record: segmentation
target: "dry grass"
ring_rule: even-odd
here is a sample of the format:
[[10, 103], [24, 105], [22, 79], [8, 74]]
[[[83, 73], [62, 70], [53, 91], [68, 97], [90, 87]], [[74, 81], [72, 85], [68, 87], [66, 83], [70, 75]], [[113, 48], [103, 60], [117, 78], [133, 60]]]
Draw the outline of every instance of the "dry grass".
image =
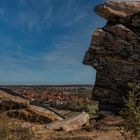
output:
[[29, 127], [22, 127], [23, 122], [22, 121], [20, 122], [12, 120], [8, 117], [7, 116], [7, 115], [3, 113], [3, 114], [0, 115], [0, 139], [3, 140], [33, 140], [34, 138], [34, 134], [31, 128]]
[[[56, 131], [48, 130], [41, 124], [34, 123], [30, 123], [16, 119], [7, 117], [5, 114], [1, 114], [3, 115], [0, 115], [0, 140], [124, 140], [124, 139], [118, 131], [114, 130], [108, 131], [104, 131], [98, 132], [95, 130], [96, 131], [87, 132], [87, 130], [83, 129], [84, 130], [79, 130], [71, 132]], [[32, 126], [27, 127], [23, 127], [23, 124], [29, 124]], [[33, 127], [36, 127], [36, 129], [33, 129]]]

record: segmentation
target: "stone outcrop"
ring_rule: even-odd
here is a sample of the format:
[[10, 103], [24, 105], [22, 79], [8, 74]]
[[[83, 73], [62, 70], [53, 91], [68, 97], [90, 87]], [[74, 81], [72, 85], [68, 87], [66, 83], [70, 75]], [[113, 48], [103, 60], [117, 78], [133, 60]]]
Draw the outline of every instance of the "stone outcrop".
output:
[[66, 132], [70, 131], [77, 130], [81, 129], [83, 125], [86, 125], [89, 121], [89, 114], [88, 114], [84, 112], [81, 113], [77, 116], [72, 117], [61, 121], [59, 121], [52, 123], [49, 124], [45, 127], [51, 130], [59, 130], [68, 131]]
[[29, 100], [21, 96], [18, 96], [10, 90], [6, 89], [0, 88], [0, 113], [6, 111], [8, 116], [12, 117], [16, 117], [20, 119], [22, 119], [21, 118], [29, 121], [42, 122], [51, 122], [61, 120], [63, 120], [63, 117], [57, 113], [47, 108], [45, 108], [41, 106], [31, 104]]
[[48, 124], [47, 126], [46, 124], [46, 128], [52, 130], [58, 130], [69, 131], [78, 130], [82, 128], [83, 126], [89, 122], [89, 116], [87, 113], [83, 112], [76, 116], [69, 118], [65, 119], [63, 116], [49, 108], [41, 106], [34, 105], [27, 99], [21, 96], [18, 96], [11, 91], [12, 90], [0, 88], [0, 114], [4, 113], [5, 114], [10, 117], [17, 118], [21, 120], [27, 121], [30, 122], [36, 122]]
[[116, 23], [120, 23], [133, 27], [139, 27], [140, 21], [140, 2], [134, 2], [130, 1], [124, 2], [126, 1], [112, 2], [110, 1], [95, 7], [95, 12], [102, 17], [108, 20]]
[[94, 11], [99, 15], [104, 18], [108, 21], [105, 27], [96, 30], [93, 34], [89, 48], [85, 55], [83, 62], [85, 64], [93, 66], [97, 72], [95, 85], [93, 91], [93, 99], [98, 100], [100, 105], [100, 109], [103, 110], [114, 111], [112, 112], [118, 113], [121, 108], [122, 108], [123, 104], [123, 97], [127, 95], [128, 91], [128, 82], [140, 81], [140, 2], [106, 2], [95, 7]]

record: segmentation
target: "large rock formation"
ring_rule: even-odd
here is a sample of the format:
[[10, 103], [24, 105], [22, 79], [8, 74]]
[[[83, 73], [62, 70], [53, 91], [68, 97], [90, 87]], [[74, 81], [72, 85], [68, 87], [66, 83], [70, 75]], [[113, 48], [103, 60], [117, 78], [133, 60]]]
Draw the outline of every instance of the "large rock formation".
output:
[[100, 109], [103, 110], [114, 111], [112, 112], [118, 113], [121, 108], [122, 108], [123, 104], [123, 97], [127, 95], [128, 89], [128, 83], [131, 82], [140, 80], [140, 2], [106, 2], [102, 4], [95, 7], [95, 12], [102, 17], [108, 20], [108, 21], [105, 27], [96, 30], [93, 34], [91, 41], [90, 46], [84, 58], [84, 64], [92, 65], [97, 71], [96, 80], [95, 86], [93, 90], [93, 99], [98, 100], [100, 105]]

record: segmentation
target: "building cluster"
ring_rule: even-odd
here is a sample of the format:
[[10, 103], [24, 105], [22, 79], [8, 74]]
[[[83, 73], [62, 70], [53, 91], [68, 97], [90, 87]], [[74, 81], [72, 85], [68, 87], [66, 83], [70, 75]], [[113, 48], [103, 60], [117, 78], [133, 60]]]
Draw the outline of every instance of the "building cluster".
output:
[[48, 90], [47, 88], [43, 89], [26, 88], [14, 88], [16, 89], [12, 89], [15, 93], [29, 99], [32, 102], [45, 103], [49, 105], [56, 106], [61, 106], [69, 104], [72, 102], [78, 103], [81, 104], [83, 103], [84, 104], [88, 103], [86, 104], [88, 104], [92, 103], [91, 98], [91, 96], [84, 96], [80, 95], [80, 92], [79, 95], [75, 94], [71, 94], [71, 92], [67, 91], [60, 91], [54, 90], [53, 93]]

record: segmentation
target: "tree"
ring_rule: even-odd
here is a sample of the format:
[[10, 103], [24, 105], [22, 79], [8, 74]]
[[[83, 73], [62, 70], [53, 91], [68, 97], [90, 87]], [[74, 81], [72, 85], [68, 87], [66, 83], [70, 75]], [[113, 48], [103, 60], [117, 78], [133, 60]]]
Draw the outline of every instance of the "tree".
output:
[[122, 114], [125, 120], [124, 126], [124, 130], [128, 132], [131, 132], [131, 136], [137, 138], [139, 140], [140, 140], [140, 104], [139, 100], [140, 92], [140, 84], [132, 83], [134, 84], [130, 83], [129, 84], [130, 90], [128, 95], [125, 99], [124, 97], [124, 107], [121, 112], [121, 116]]

